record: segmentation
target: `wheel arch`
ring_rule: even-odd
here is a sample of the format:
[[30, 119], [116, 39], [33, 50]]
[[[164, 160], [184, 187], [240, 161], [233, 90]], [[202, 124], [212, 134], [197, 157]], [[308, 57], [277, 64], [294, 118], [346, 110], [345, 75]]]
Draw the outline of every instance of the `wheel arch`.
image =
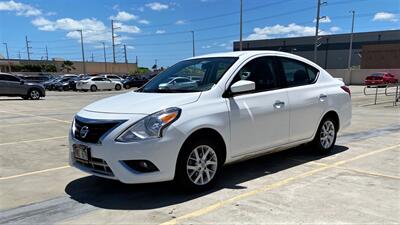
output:
[[329, 117], [330, 118], [331, 118], [335, 121], [333, 121], [335, 126], [337, 130], [336, 130], [338, 133], [340, 126], [340, 121], [339, 116], [337, 112], [333, 110], [329, 110], [329, 111], [325, 113], [323, 117], [322, 118], [321, 117], [320, 124], [322, 120]]
[[29, 94], [32, 90], [36, 90], [39, 91], [40, 96], [43, 96], [44, 94], [44, 92], [41, 88], [33, 86], [34, 87], [29, 87], [26, 93], [28, 96]]

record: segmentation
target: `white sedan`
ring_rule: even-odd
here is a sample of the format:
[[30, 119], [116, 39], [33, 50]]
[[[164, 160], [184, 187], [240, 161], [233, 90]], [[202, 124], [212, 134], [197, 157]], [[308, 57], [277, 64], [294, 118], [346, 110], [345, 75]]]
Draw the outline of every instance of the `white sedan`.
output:
[[[100, 100], [87, 106], [77, 113], [71, 127], [69, 140], [71, 165], [93, 175], [111, 179], [116, 179], [124, 183], [144, 183], [174, 180], [182, 187], [194, 190], [205, 190], [210, 188], [216, 183], [224, 165], [265, 154], [287, 149], [304, 144], [309, 144], [309, 148], [320, 154], [328, 154], [334, 147], [338, 131], [350, 125], [351, 119], [351, 92], [342, 81], [334, 78], [320, 66], [302, 57], [287, 53], [272, 51], [241, 51], [200, 56], [181, 61], [158, 75], [138, 90]], [[196, 78], [197, 85], [176, 87], [169, 89], [162, 86], [177, 77]]]
[[97, 91], [98, 90], [121, 90], [122, 88], [122, 83], [119, 81], [115, 81], [102, 77], [93, 77], [85, 80], [81, 80], [76, 83], [76, 89], [85, 91], [89, 90], [93, 92]]

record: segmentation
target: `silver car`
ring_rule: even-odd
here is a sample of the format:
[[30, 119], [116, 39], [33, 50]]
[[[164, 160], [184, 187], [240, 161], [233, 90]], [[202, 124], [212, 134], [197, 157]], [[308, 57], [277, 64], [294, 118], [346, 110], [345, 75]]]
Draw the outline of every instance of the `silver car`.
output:
[[7, 96], [11, 97], [16, 96], [22, 97], [24, 99], [28, 99], [37, 100], [41, 98], [41, 97], [45, 97], [45, 89], [43, 85], [36, 83], [31, 83], [11, 74], [4, 73], [0, 73], [0, 96]]

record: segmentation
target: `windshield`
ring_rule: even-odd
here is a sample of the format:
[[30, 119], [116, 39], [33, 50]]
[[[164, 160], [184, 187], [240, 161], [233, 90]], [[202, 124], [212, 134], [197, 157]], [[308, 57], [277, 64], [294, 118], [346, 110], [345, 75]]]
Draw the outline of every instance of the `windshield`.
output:
[[214, 58], [203, 58], [187, 60], [178, 63], [169, 68], [165, 71], [161, 73], [140, 89], [137, 91], [146, 92], [164, 92], [168, 93], [183, 92], [196, 92], [209, 90], [213, 87], [238, 58], [233, 57], [218, 57]]

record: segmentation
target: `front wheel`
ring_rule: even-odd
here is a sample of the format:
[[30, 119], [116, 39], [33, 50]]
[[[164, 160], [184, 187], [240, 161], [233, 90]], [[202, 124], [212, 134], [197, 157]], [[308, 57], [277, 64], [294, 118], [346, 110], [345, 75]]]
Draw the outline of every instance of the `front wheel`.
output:
[[92, 85], [90, 88], [91, 92], [96, 92], [97, 90], [97, 86], [96, 85]]
[[37, 100], [40, 99], [40, 94], [39, 90], [35, 89], [31, 89], [28, 94], [29, 98], [33, 100]]
[[215, 142], [211, 140], [202, 139], [194, 141], [185, 145], [182, 150], [178, 159], [176, 171], [176, 180], [180, 187], [186, 190], [193, 191], [204, 191], [209, 189], [214, 186], [221, 172], [223, 163], [220, 146]]
[[116, 84], [115, 86], [115, 90], [119, 91], [120, 89], [121, 91], [121, 85], [120, 84]]
[[325, 117], [321, 122], [318, 129], [314, 139], [312, 142], [312, 145], [314, 149], [317, 153], [324, 154], [329, 153], [333, 148], [335, 144], [337, 135], [337, 131], [338, 129], [335, 122], [336, 121], [329, 117]]

